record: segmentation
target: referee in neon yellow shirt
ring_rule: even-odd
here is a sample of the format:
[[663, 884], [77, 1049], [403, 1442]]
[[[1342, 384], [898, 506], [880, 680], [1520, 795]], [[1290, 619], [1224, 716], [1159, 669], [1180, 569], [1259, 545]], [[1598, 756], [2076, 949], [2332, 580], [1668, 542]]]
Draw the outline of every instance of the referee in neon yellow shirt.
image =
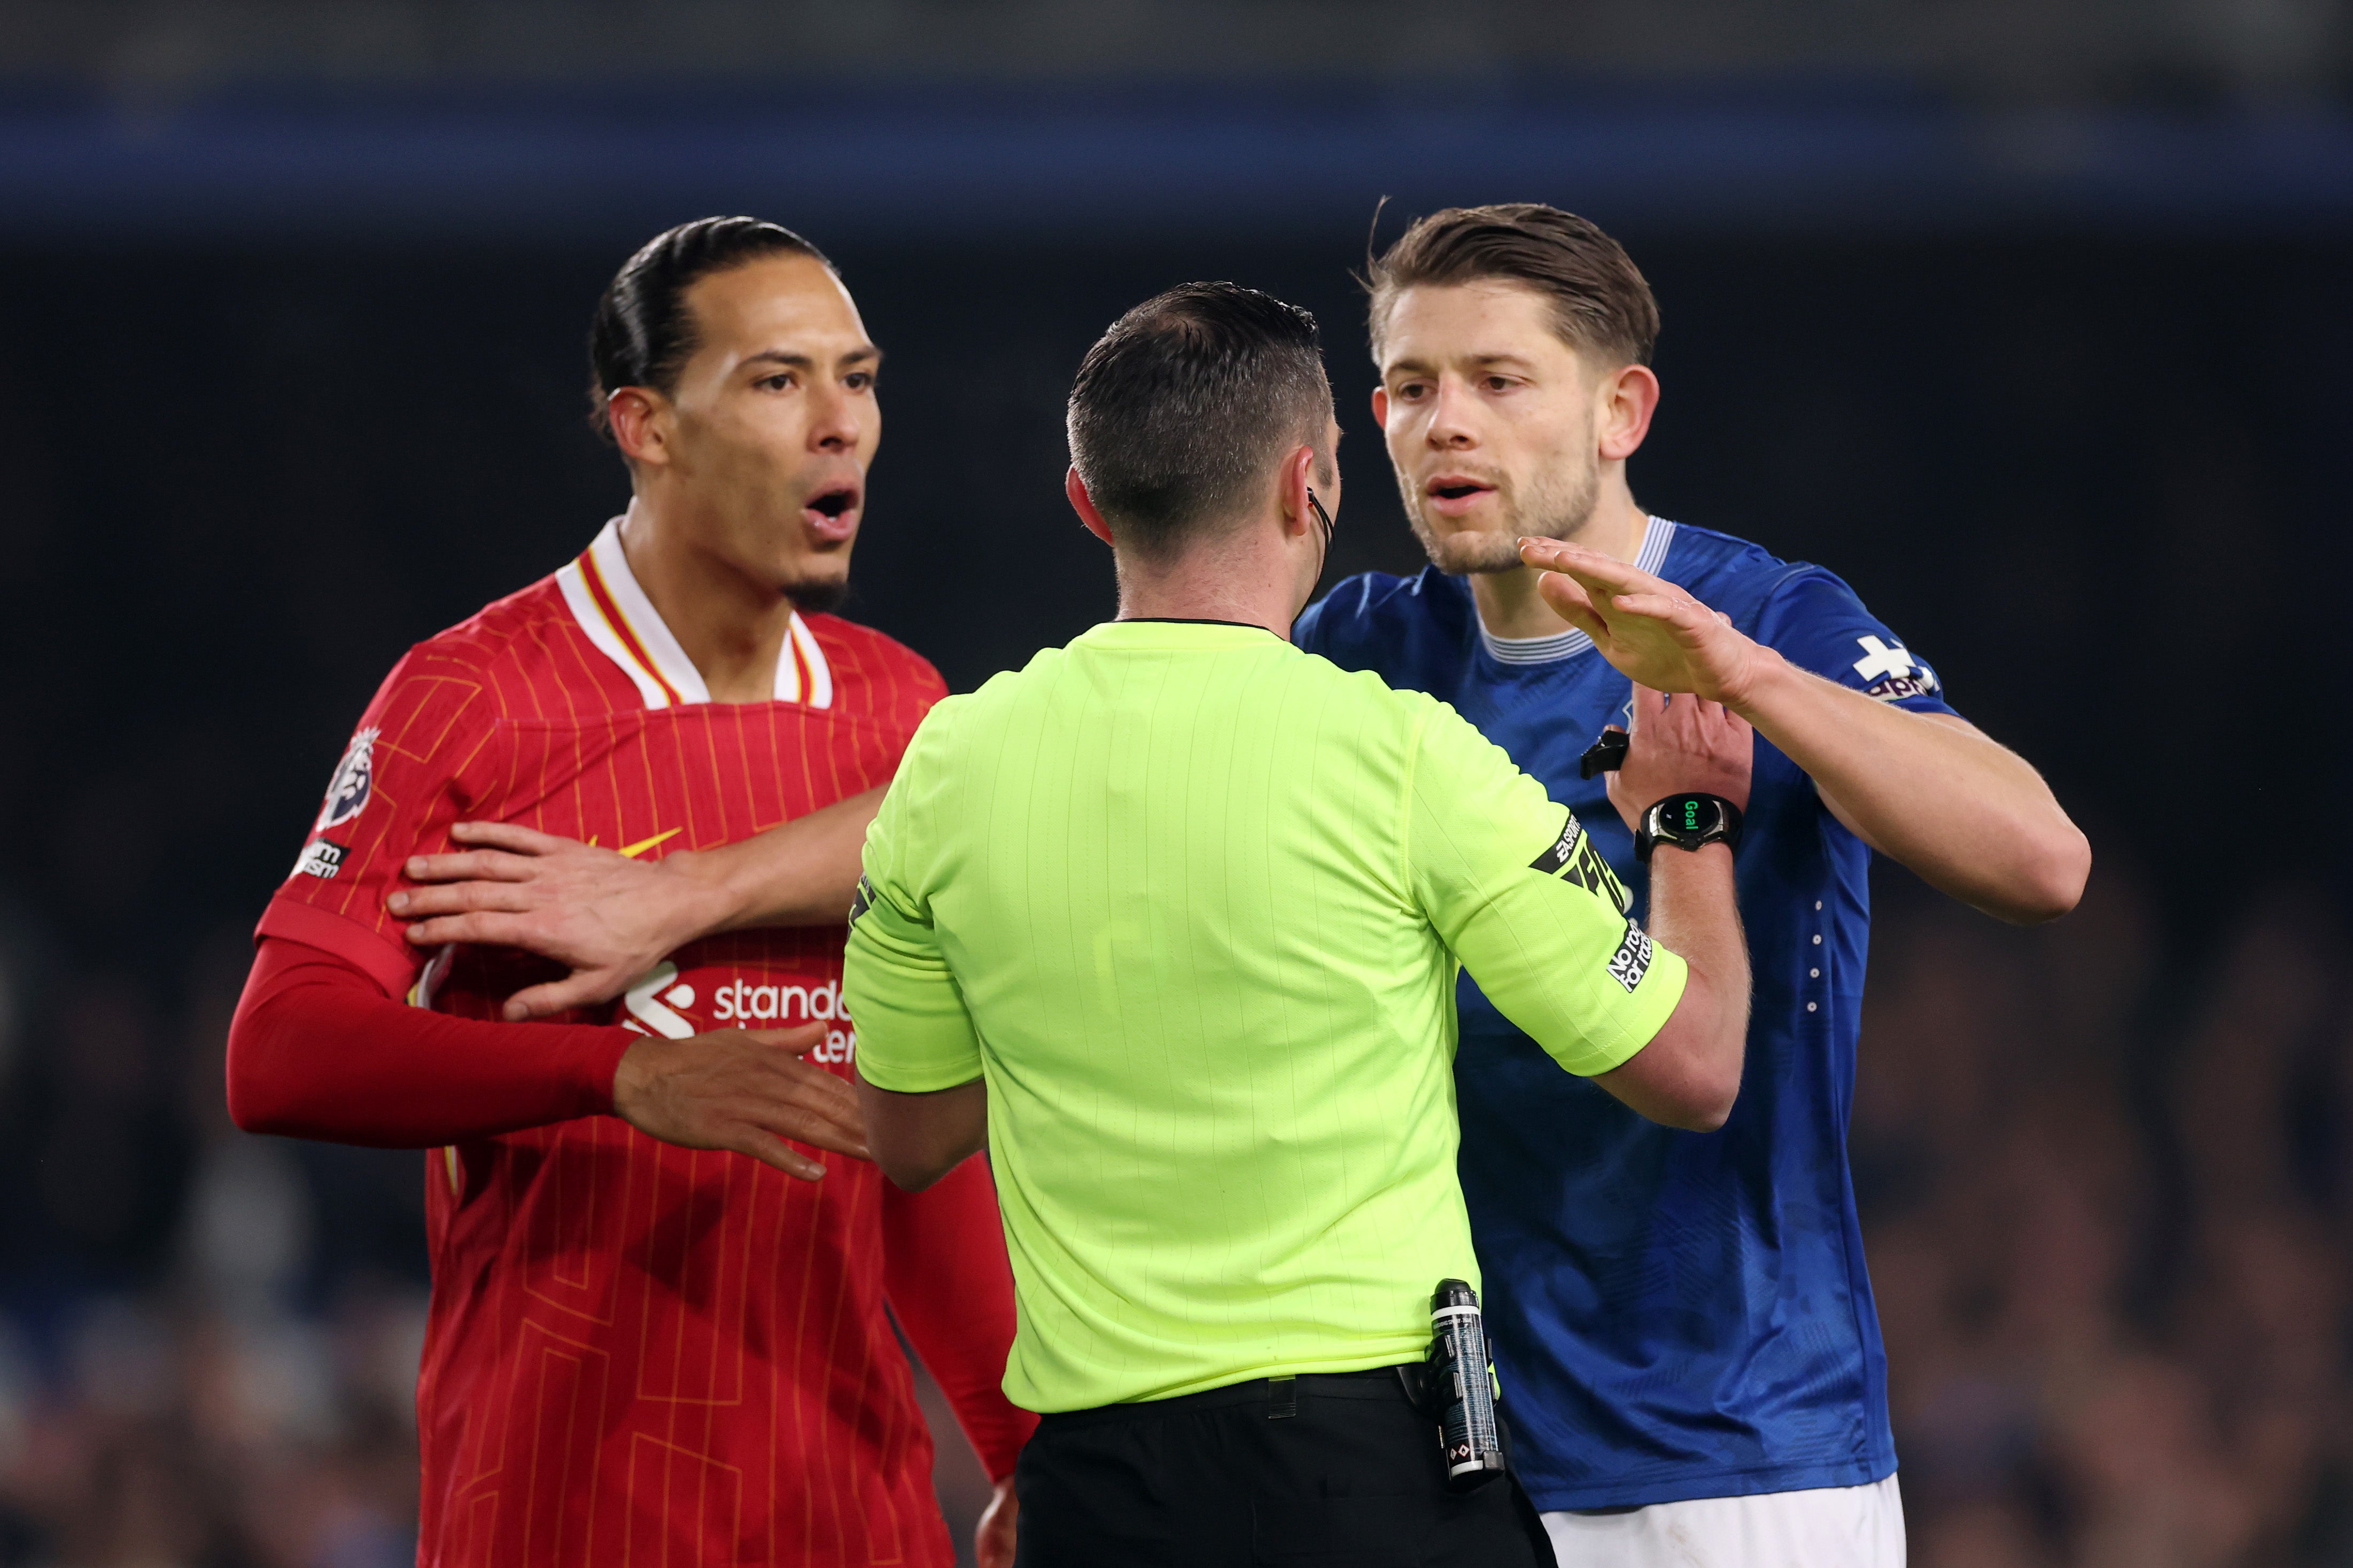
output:
[[[1335, 424], [1312, 316], [1232, 284], [1195, 284], [1131, 310], [1088, 353], [1070, 400], [1071, 501], [1117, 560], [1121, 617], [934, 709], [917, 732], [868, 838], [845, 978], [872, 1149], [892, 1180], [920, 1189], [987, 1142], [994, 1165], [1020, 1303], [1005, 1391], [1045, 1418], [1018, 1465], [1019, 1562], [1039, 1568], [1271, 1563], [1525, 1564], [1551, 1559], [1515, 1483], [1450, 1492], [1434, 1430], [1391, 1369], [1424, 1359], [1437, 1282], [1480, 1279], [1459, 1185], [1452, 1074], [1457, 963], [1559, 1063], [1660, 1121], [1710, 1129], [1726, 1116], [1739, 1080], [1749, 981], [1725, 843], [1655, 856], [1648, 934], [1572, 816], [1447, 706], [1297, 651], [1287, 632], [1321, 574], [1338, 495]], [[1747, 727], [1712, 704], [1647, 697], [1628, 765], [1646, 770], [1643, 799], [1683, 790], [1746, 800]]]

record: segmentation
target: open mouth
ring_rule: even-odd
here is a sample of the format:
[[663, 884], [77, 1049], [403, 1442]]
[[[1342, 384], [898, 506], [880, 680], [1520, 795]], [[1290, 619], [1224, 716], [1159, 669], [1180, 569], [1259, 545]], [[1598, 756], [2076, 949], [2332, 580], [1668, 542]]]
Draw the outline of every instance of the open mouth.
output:
[[1441, 476], [1429, 482], [1425, 489], [1435, 510], [1449, 514], [1466, 510], [1476, 503], [1479, 498], [1493, 492], [1495, 488], [1493, 484], [1461, 476]]
[[854, 527], [860, 498], [856, 487], [842, 485], [819, 492], [805, 504], [804, 518], [820, 538], [836, 541], [846, 539]]

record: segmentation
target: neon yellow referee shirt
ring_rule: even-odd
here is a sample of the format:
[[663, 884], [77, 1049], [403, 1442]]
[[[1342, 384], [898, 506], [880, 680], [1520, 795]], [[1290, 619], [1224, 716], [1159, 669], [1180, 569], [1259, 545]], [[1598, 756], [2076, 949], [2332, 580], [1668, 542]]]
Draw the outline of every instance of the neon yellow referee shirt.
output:
[[1003, 1387], [1014, 1403], [1044, 1413], [1170, 1396], [1268, 1375], [1367, 1369], [1420, 1358], [1430, 1340], [1429, 1297], [1441, 1277], [1480, 1279], [1456, 1173], [1454, 982], [1460, 960], [1500, 1008], [1573, 1073], [1618, 1067], [1651, 1038], [1683, 994], [1686, 969], [1624, 917], [1622, 894], [1571, 815], [1446, 705], [1303, 653], [1263, 629], [1212, 622], [1110, 623], [933, 710], [913, 739], [867, 841], [844, 982], [862, 1076], [881, 1089], [923, 1093], [987, 1078], [990, 1152], [1017, 1283], [1019, 1322]]

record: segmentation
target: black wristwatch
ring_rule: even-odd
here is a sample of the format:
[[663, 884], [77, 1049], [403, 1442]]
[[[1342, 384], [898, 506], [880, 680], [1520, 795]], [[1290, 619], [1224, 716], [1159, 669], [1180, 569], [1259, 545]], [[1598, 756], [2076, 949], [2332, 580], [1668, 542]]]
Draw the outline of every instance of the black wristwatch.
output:
[[1721, 841], [1736, 851], [1740, 837], [1743, 813], [1726, 799], [1709, 794], [1673, 795], [1652, 805], [1641, 816], [1633, 840], [1638, 861], [1648, 862], [1654, 845], [1662, 842], [1691, 852], [1709, 844]]

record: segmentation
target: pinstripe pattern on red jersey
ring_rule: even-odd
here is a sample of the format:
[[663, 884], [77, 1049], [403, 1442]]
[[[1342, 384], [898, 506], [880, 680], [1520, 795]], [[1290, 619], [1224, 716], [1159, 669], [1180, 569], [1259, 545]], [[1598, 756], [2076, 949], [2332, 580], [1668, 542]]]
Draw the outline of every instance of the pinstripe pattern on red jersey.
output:
[[[739, 1156], [663, 1146], [606, 1117], [479, 1141], [427, 1169], [435, 1289], [419, 1402], [425, 1484], [421, 1563], [944, 1564], [952, 1557], [929, 1489], [930, 1446], [881, 1299], [880, 1175], [871, 1164], [826, 1155], [827, 1180], [805, 1184]], [[364, 721], [379, 726], [377, 777], [335, 878], [293, 877], [280, 897], [343, 917], [355, 955], [414, 963], [381, 905], [406, 855], [444, 847], [450, 821], [500, 819], [619, 847], [678, 828], [648, 857], [731, 842], [887, 780], [916, 722], [944, 689], [925, 663], [880, 635], [823, 615], [804, 621], [828, 669], [831, 705], [684, 703], [656, 709], [579, 626], [550, 578], [411, 651]], [[719, 993], [759, 1000], [767, 1024], [834, 1014], [843, 936], [831, 929], [727, 933], [681, 950], [665, 1005], [693, 1027], [712, 1027]], [[537, 972], [524, 960], [468, 951], [451, 965], [436, 1005], [480, 1016]], [[849, 1073], [848, 1019], [828, 1026], [845, 1040], [828, 1069]]]

